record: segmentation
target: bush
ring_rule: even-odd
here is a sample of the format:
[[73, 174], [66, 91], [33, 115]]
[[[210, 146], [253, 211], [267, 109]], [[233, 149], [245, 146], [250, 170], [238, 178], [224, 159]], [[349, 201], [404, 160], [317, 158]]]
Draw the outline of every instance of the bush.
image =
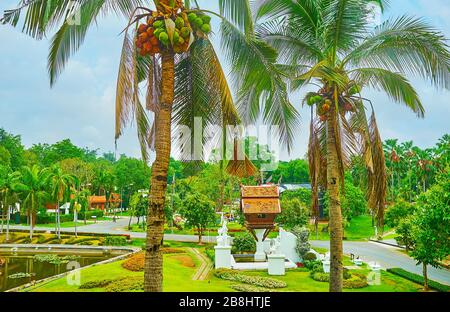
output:
[[284, 288], [288, 285], [283, 281], [271, 278], [252, 276], [241, 274], [233, 270], [225, 269], [219, 269], [214, 271], [214, 275], [219, 278], [226, 280], [240, 282], [246, 284], [273, 289], [274, 288]]
[[133, 255], [127, 259], [123, 262], [122, 263], [122, 267], [130, 271], [137, 272], [143, 271], [144, 270], [145, 262], [145, 253], [138, 253]]
[[105, 287], [114, 281], [115, 280], [109, 279], [104, 279], [102, 280], [96, 280], [84, 283], [78, 287], [80, 288], [78, 289], [88, 289], [99, 288], [103, 288]]
[[215, 261], [215, 250], [213, 248], [209, 247], [208, 246], [205, 250], [205, 253], [210, 260], [214, 263]]
[[127, 239], [123, 236], [107, 236], [105, 239], [103, 244], [106, 246], [124, 246], [128, 244], [128, 243]]
[[247, 232], [245, 232], [245, 233], [235, 237], [234, 238], [233, 240], [232, 253], [253, 252], [257, 251], [256, 250], [256, 244], [255, 240], [251, 234]]
[[316, 272], [312, 271], [310, 275], [311, 278], [316, 281], [323, 282], [329, 282], [329, 275], [328, 273], [320, 272]]
[[312, 271], [317, 267], [319, 266], [322, 267], [322, 265], [321, 261], [317, 260], [304, 260], [304, 263], [303, 263], [305, 267], [306, 268], [311, 271]]
[[144, 282], [143, 277], [128, 277], [119, 279], [113, 281], [105, 287], [105, 291], [110, 292], [132, 292], [143, 291], [144, 289]]
[[[417, 274], [409, 272], [403, 269], [399, 268], [390, 268], [386, 270], [395, 275], [397, 275], [413, 282], [423, 285], [424, 281], [423, 277]], [[444, 285], [438, 282], [428, 279], [428, 286], [432, 289], [442, 292], [449, 292], [450, 290], [450, 286]]]
[[350, 289], [357, 289], [367, 287], [368, 285], [366, 277], [362, 274], [356, 273], [354, 273], [350, 275], [349, 278], [343, 280], [343, 288]]
[[385, 224], [392, 228], [396, 227], [399, 225], [400, 221], [411, 215], [413, 215], [416, 209], [416, 206], [402, 199], [399, 199], [398, 201], [393, 204], [395, 205], [393, 205], [387, 209], [385, 216]]
[[[343, 288], [350, 289], [354, 289], [363, 288], [367, 286], [368, 286], [365, 276], [361, 274], [354, 273], [347, 277], [349, 278], [343, 280]], [[320, 282], [329, 282], [330, 277], [328, 273], [320, 272], [311, 272], [310, 277], [314, 280]]]
[[396, 231], [397, 237], [396, 235], [395, 239], [399, 245], [404, 245], [407, 251], [413, 248], [414, 247], [413, 230], [413, 222], [411, 217], [406, 217], [406, 218], [400, 221], [397, 226]]
[[303, 258], [303, 260], [308, 261], [313, 261], [317, 260], [317, 255], [315, 253], [309, 252], [305, 254]]
[[301, 227], [307, 225], [309, 218], [310, 212], [306, 205], [296, 198], [292, 199], [286, 200], [285, 199], [281, 200], [282, 213], [278, 215], [276, 221], [286, 227], [291, 229], [298, 226]]

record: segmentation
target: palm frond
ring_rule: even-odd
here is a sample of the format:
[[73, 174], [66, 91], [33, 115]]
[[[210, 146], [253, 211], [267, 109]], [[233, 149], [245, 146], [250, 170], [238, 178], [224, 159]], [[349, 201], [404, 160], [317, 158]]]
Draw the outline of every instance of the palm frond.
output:
[[366, 0], [330, 0], [325, 7], [323, 19], [323, 23], [324, 39], [327, 45], [325, 49], [329, 51], [333, 64], [336, 60], [337, 54], [349, 50], [356, 45], [359, 40], [362, 39], [367, 30], [367, 18], [369, 14]]
[[395, 101], [404, 104], [408, 107], [420, 117], [423, 117], [425, 110], [416, 91], [406, 78], [401, 74], [392, 72], [381, 68], [359, 68], [352, 71], [354, 81], [360, 85], [368, 85], [373, 88], [384, 91], [391, 98]]
[[224, 19], [221, 26], [222, 34], [222, 46], [227, 53], [228, 60], [232, 66], [234, 78], [235, 87], [238, 91], [238, 107], [242, 117], [246, 123], [253, 123], [263, 112], [263, 118], [265, 122], [279, 127], [278, 133], [282, 144], [290, 150], [293, 139], [293, 134], [298, 124], [298, 113], [289, 101], [286, 84], [283, 80], [284, 74], [276, 67], [277, 55], [275, 50], [266, 43], [253, 37], [248, 38], [243, 34], [234, 26]]
[[252, 35], [254, 31], [253, 17], [252, 15], [251, 4], [249, 0], [219, 0], [220, 14], [230, 21], [234, 23], [237, 27], [247, 35]]
[[392, 20], [388, 20], [374, 30], [374, 32], [370, 35], [344, 59], [343, 64], [348, 63], [355, 67], [367, 67], [380, 68], [392, 70], [402, 73], [408, 73], [428, 79], [437, 86], [442, 87], [449, 88], [450, 84], [450, 54], [446, 39], [444, 35], [430, 26], [421, 19], [405, 16]]
[[372, 148], [373, 172], [368, 171], [368, 189], [369, 193], [368, 200], [369, 207], [376, 215], [377, 221], [377, 225], [382, 231], [384, 224], [384, 215], [387, 185], [386, 174], [385, 156], [384, 154], [383, 145], [376, 121], [375, 115], [373, 111], [370, 120], [371, 140]]

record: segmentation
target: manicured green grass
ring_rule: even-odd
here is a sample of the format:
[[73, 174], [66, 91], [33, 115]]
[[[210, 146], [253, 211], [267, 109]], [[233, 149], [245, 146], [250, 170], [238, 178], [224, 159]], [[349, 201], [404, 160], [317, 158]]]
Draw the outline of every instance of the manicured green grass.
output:
[[[365, 215], [353, 217], [346, 228], [345, 227], [344, 235], [347, 240], [351, 240], [355, 241], [366, 240], [374, 236], [374, 229], [372, 226], [372, 220], [371, 216]], [[319, 226], [319, 232], [317, 238], [313, 225], [310, 225], [310, 229], [311, 233], [310, 235], [310, 239], [315, 240], [329, 240], [329, 233], [321, 231], [328, 225], [325, 223], [320, 223]], [[386, 225], [385, 230], [386, 231], [390, 230]]]
[[[71, 221], [72, 222], [63, 222], [59, 225], [61, 225], [61, 228], [68, 228], [75, 227], [75, 222]], [[50, 224], [36, 224], [35, 227], [38, 228], [54, 228], [55, 226], [54, 222]], [[86, 225], [84, 222], [85, 221], [78, 221], [77, 223], [77, 227], [81, 227], [87, 225], [93, 224], [95, 222], [91, 221], [87, 221]], [[21, 224], [25, 226], [27, 225], [25, 224]]]
[[[196, 267], [189, 267], [184, 265], [177, 256], [178, 254], [170, 254], [164, 255], [164, 291], [171, 292], [193, 291], [194, 292], [234, 292], [229, 286], [240, 283], [236, 282], [226, 281], [216, 277], [211, 273], [206, 280], [200, 281], [194, 281], [192, 278], [200, 264], [197, 258], [186, 249], [186, 255], [190, 255]], [[299, 292], [328, 292], [328, 283], [315, 281], [309, 277], [309, 272], [304, 269], [296, 269], [287, 271], [285, 276], [271, 277], [287, 282], [288, 288], [278, 289], [278, 291]], [[124, 269], [121, 265], [122, 261], [116, 262], [85, 269], [81, 271], [81, 283], [89, 282], [106, 279], [116, 279], [130, 277], [143, 277], [143, 272], [132, 272]], [[362, 289], [346, 289], [343, 291], [374, 292], [413, 292], [420, 291], [422, 286], [384, 271], [381, 271], [381, 284], [368, 286]], [[36, 286], [26, 291], [45, 292], [76, 292], [87, 291], [100, 292], [105, 290], [103, 288], [99, 288], [84, 290], [75, 285], [69, 285], [66, 278], [61, 278], [50, 282], [44, 285]], [[266, 271], [247, 271], [242, 273], [244, 274], [265, 277], [270, 277]], [[188, 243], [179, 243], [171, 242], [170, 247], [187, 246], [197, 247]], [[365, 274], [371, 272], [364, 268], [356, 271]]]

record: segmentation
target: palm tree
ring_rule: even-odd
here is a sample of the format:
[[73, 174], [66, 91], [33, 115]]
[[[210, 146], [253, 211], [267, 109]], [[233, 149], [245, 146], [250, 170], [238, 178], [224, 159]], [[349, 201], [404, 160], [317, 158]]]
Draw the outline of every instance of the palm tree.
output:
[[65, 173], [63, 171], [59, 165], [54, 165], [51, 167], [43, 169], [43, 173], [47, 177], [45, 182], [47, 186], [52, 199], [56, 202], [57, 206], [56, 207], [56, 232], [59, 240], [61, 236], [60, 213], [60, 203], [66, 200], [70, 200], [70, 194], [72, 189], [77, 183], [77, 179], [73, 175]]
[[[6, 11], [1, 21], [15, 26], [19, 24], [21, 14], [25, 11], [24, 32], [40, 40], [50, 31], [59, 26], [51, 42], [48, 67], [51, 85], [53, 85], [70, 57], [82, 44], [91, 25], [95, 24], [98, 15], [113, 13], [124, 16], [130, 21], [125, 30], [124, 41], [119, 69], [116, 99], [116, 138], [119, 138], [125, 125], [132, 119], [136, 122], [143, 159], [147, 160], [147, 147], [155, 151], [156, 159], [152, 165], [151, 192], [149, 201], [145, 274], [145, 291], [162, 291], [162, 251], [164, 220], [164, 208], [172, 135], [171, 126], [189, 126], [192, 130], [197, 116], [203, 118], [202, 129], [212, 124], [235, 125], [240, 122], [226, 78], [213, 46], [208, 37], [209, 27], [198, 28], [204, 21], [198, 16], [192, 24], [187, 15], [194, 13], [202, 16], [208, 21], [207, 13], [222, 19], [222, 32], [224, 45], [235, 72], [241, 71], [244, 77], [260, 77], [257, 92], [252, 92], [252, 100], [263, 103], [265, 120], [280, 126], [280, 135], [286, 143], [292, 141], [292, 126], [296, 121], [296, 112], [287, 99], [287, 93], [281, 83], [281, 74], [271, 63], [276, 60], [276, 51], [254, 37], [250, 5], [250, 1], [219, 0], [220, 14], [201, 10], [195, 0], [154, 0], [152, 6], [143, 0], [95, 0], [50, 2], [42, 0], [25, 2], [21, 1], [18, 8]], [[138, 27], [140, 21], [152, 23], [156, 20], [167, 28], [167, 35], [159, 36], [159, 43], [152, 46], [154, 55], [148, 55], [149, 43], [143, 50], [141, 38], [155, 34], [150, 30], [146, 36], [140, 32], [148, 26]], [[183, 32], [188, 34], [183, 48], [173, 44], [175, 36], [174, 25], [175, 17], [182, 17], [187, 28]], [[148, 81], [147, 87], [146, 108], [154, 114], [154, 124], [150, 124], [140, 98], [140, 82]], [[251, 173], [255, 169], [245, 161], [238, 167], [231, 162], [230, 168], [235, 171]], [[186, 136], [179, 135], [180, 145], [187, 148]], [[68, 19], [75, 13], [79, 17], [78, 24]], [[236, 54], [240, 54], [236, 63]]]
[[89, 201], [90, 191], [87, 189], [81, 189], [83, 190], [75, 191], [73, 199], [71, 201], [71, 205], [73, 208], [74, 213], [75, 231], [75, 235], [77, 238], [77, 230], [78, 214], [80, 211], [84, 211], [86, 215], [86, 213], [89, 208]]
[[[386, 187], [385, 165], [382, 145], [371, 101], [361, 95], [362, 89], [368, 87], [383, 91], [392, 99], [407, 106], [421, 118], [424, 114], [424, 109], [416, 91], [405, 76], [406, 74], [417, 75], [430, 80], [437, 87], [449, 87], [450, 56], [445, 37], [422, 20], [406, 16], [384, 22], [373, 29], [369, 17], [371, 13], [367, 0], [313, 0], [303, 1], [281, 0], [264, 0], [259, 6], [256, 15], [262, 21], [256, 29], [257, 37], [262, 39], [279, 51], [281, 67], [290, 73], [289, 86], [294, 91], [306, 85], [317, 87], [317, 91], [308, 94], [304, 101], [311, 106], [311, 130], [309, 146], [309, 156], [313, 193], [317, 206], [317, 191], [319, 186], [325, 187], [329, 194], [331, 266], [330, 279], [330, 291], [342, 291], [342, 219], [340, 203], [340, 185], [344, 184], [343, 173], [351, 155], [357, 153], [363, 154], [368, 172], [368, 193], [370, 208], [378, 214], [378, 225], [382, 227]], [[366, 103], [371, 113], [370, 119], [366, 117]], [[386, 1], [376, 1], [382, 6]]]
[[45, 182], [46, 180], [45, 171], [39, 169], [39, 168], [36, 164], [32, 167], [24, 166], [20, 172], [20, 176], [18, 178], [15, 182], [13, 188], [18, 192], [20, 196], [22, 201], [22, 205], [26, 211], [28, 215], [29, 219], [30, 231], [30, 241], [33, 237], [33, 230], [35, 221], [34, 217], [40, 206], [48, 196], [46, 192], [46, 186]]
[[16, 204], [18, 200], [17, 194], [14, 187], [20, 175], [18, 172], [11, 172], [13, 173], [8, 173], [5, 177], [0, 179], [0, 193], [2, 200], [1, 199], [2, 206], [2, 210], [6, 209], [6, 213], [7, 217], [6, 222], [6, 234], [5, 241], [9, 241], [9, 230], [11, 206]]

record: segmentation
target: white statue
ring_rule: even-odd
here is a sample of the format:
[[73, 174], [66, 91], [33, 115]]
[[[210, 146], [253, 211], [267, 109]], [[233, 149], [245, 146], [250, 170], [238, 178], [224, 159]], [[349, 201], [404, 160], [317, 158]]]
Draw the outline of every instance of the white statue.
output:
[[217, 238], [217, 245], [220, 246], [227, 246], [229, 245], [229, 241], [227, 225], [227, 221], [225, 218], [223, 221], [222, 227], [218, 229], [218, 234], [219, 234]]
[[278, 237], [274, 239], [272, 239], [271, 244], [270, 251], [269, 251], [271, 255], [278, 254], [280, 254], [280, 245], [281, 247], [280, 238]]

